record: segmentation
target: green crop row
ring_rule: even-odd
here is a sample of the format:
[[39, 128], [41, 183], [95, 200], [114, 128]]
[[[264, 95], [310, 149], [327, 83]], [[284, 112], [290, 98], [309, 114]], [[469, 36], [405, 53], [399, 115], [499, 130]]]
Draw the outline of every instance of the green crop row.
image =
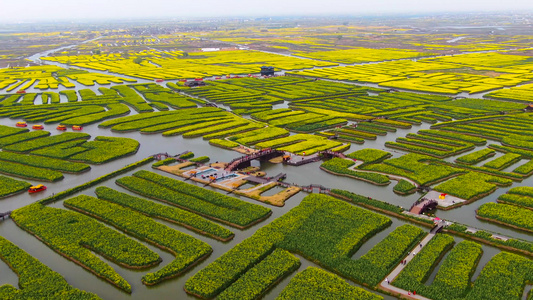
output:
[[361, 166], [380, 162], [392, 156], [390, 153], [382, 150], [376, 149], [367, 148], [365, 149], [358, 150], [347, 155], [347, 157], [358, 160], [361, 160], [365, 163]]
[[[466, 173], [463, 170], [446, 165], [433, 164], [434, 158], [424, 155], [411, 153], [402, 156], [398, 158], [388, 159], [381, 163], [368, 165], [363, 168], [366, 170], [371, 170], [404, 177], [411, 179], [420, 185], [428, 185], [459, 174]], [[424, 162], [431, 162], [429, 164]]]
[[199, 156], [201, 157], [197, 157], [189, 160], [192, 162], [205, 163], [209, 161], [211, 159], [207, 156]]
[[0, 154], [0, 160], [18, 163], [25, 165], [59, 171], [73, 173], [77, 173], [89, 170], [90, 166], [80, 163], [70, 162], [58, 159], [41, 157], [32, 155], [26, 155], [2, 151]]
[[154, 252], [145, 246], [106, 226], [93, 219], [78, 213], [56, 208], [46, 207], [37, 203], [13, 211], [11, 217], [19, 227], [36, 236], [55, 251], [68, 258], [100, 277], [108, 281], [127, 292], [131, 292], [131, 285], [125, 280], [110, 266], [91, 252], [93, 251], [125, 267], [136, 268], [142, 268], [151, 266], [160, 262], [160, 257]]
[[393, 191], [396, 193], [403, 195], [411, 194], [415, 192], [416, 190], [416, 186], [415, 186], [408, 181], [402, 179], [393, 187]]
[[67, 142], [51, 146], [38, 149], [31, 152], [30, 154], [48, 157], [61, 159], [65, 159], [76, 154], [89, 150], [88, 148], [80, 147], [80, 145], [86, 143], [86, 140], [76, 140]]
[[263, 260], [249, 270], [230, 286], [216, 298], [222, 300], [226, 299], [231, 300], [235, 299], [252, 300], [259, 298], [263, 294], [273, 285], [278, 281], [298, 268], [301, 264], [298, 258], [283, 249], [276, 249]]
[[501, 170], [521, 160], [521, 154], [507, 153], [502, 156], [486, 163], [482, 167], [492, 168], [497, 170]]
[[173, 204], [196, 213], [198, 213], [210, 218], [225, 222], [232, 226], [241, 227], [247, 227], [261, 219], [265, 218], [271, 213], [270, 209], [205, 189], [170, 178], [147, 171], [142, 170], [137, 172], [131, 177], [124, 177], [117, 180], [119, 184], [142, 195]]
[[523, 207], [533, 209], [533, 197], [529, 196], [511, 193], [509, 190], [507, 194], [503, 194], [498, 197], [498, 202], [503, 202], [505, 203], [517, 205]]
[[479, 146], [487, 144], [486, 143], [486, 139], [473, 136], [444, 131], [438, 130], [421, 130], [417, 133], [421, 135], [433, 136], [452, 139], [465, 142], [472, 143]]
[[57, 171], [40, 168], [6, 161], [1, 161], [0, 166], [0, 173], [18, 177], [26, 179], [41, 180], [45, 181], [54, 182], [63, 179], [64, 177], [62, 173]]
[[445, 137], [441, 137], [429, 135], [425, 135], [410, 133], [406, 135], [406, 140], [415, 141], [419, 141], [419, 143], [424, 143], [425, 145], [432, 146], [439, 148], [446, 148], [446, 146], [450, 146], [454, 148], [470, 147], [474, 144], [465, 142], [452, 139]]
[[9, 136], [27, 132], [30, 130], [26, 128], [9, 127], [11, 126], [0, 125], [0, 138], [8, 137]]
[[116, 191], [106, 187], [98, 187], [95, 191], [96, 195], [101, 199], [124, 206], [154, 218], [163, 219], [180, 225], [195, 231], [201, 234], [207, 235], [222, 240], [230, 240], [234, 235], [231, 231], [217, 224], [207, 220], [197, 215], [181, 209], [163, 205], [147, 200]]
[[240, 146], [239, 145], [238, 143], [232, 141], [220, 139], [211, 139], [210, 141], [209, 139], [209, 144], [223, 148], [227, 148], [230, 149], [236, 147]]
[[396, 279], [391, 283], [395, 286], [404, 289], [404, 290], [415, 291], [427, 280], [432, 271], [446, 251], [450, 249], [454, 243], [453, 237], [443, 234], [437, 234], [423, 247], [420, 253], [416, 253], [414, 257], [400, 273]]
[[526, 158], [531, 159], [533, 158], [533, 151], [522, 149], [506, 146], [499, 145], [495, 144], [489, 144], [488, 147], [497, 151], [505, 153], [514, 153], [522, 155], [522, 157]]
[[452, 195], [462, 199], [469, 200], [476, 199], [481, 196], [484, 196], [496, 190], [496, 186], [510, 186], [513, 180], [475, 172], [469, 172], [466, 174], [460, 175], [454, 178], [440, 184], [433, 188], [434, 190]]
[[18, 152], [27, 152], [31, 151], [45, 147], [50, 146], [69, 141], [81, 139], [89, 139], [90, 135], [86, 133], [68, 132], [64, 132], [64, 133], [57, 135], [45, 137], [29, 140], [6, 146], [5, 145], [3, 149], [7, 151]]
[[107, 104], [108, 110], [103, 112], [92, 114], [76, 117], [71, 118], [61, 121], [61, 124], [68, 125], [77, 125], [84, 126], [92, 124], [107, 119], [113, 118], [131, 113], [129, 107], [123, 104], [119, 103], [110, 103], [112, 104]]
[[472, 171], [476, 172], [504, 178], [511, 179], [516, 181], [520, 181], [524, 179], [522, 175], [508, 172], [501, 171], [484, 167], [480, 167], [467, 165], [454, 164], [443, 160], [436, 160], [435, 159], [434, 164], [451, 166], [459, 169], [463, 169], [467, 171]]
[[180, 159], [189, 159], [194, 157], [194, 153], [190, 151], [188, 152], [187, 152], [179, 156]]
[[421, 287], [415, 289], [421, 294], [436, 300], [444, 300], [462, 298], [470, 289], [472, 276], [481, 257], [483, 252], [481, 245], [470, 241], [462, 241], [453, 248], [442, 264], [433, 282], [427, 290]]
[[382, 300], [383, 297], [373, 294], [357, 286], [351, 285], [341, 278], [336, 275], [315, 267], [309, 267], [293, 277], [287, 286], [275, 300], [313, 299], [333, 299], [356, 300]]
[[455, 161], [458, 163], [469, 164], [469, 165], [478, 163], [479, 162], [486, 159], [487, 158], [495, 155], [496, 154], [495, 150], [488, 148], [483, 148], [485, 149], [478, 150], [474, 152], [458, 157]]
[[76, 161], [84, 162], [92, 164], [102, 164], [129, 155], [135, 154], [140, 146], [140, 143], [134, 139], [118, 137], [112, 137], [98, 136], [93, 140], [80, 145], [80, 147], [88, 149], [87, 151], [81, 152], [69, 157], [69, 159]]
[[172, 157], [170, 157], [163, 160], [158, 161], [153, 164], [152, 163], [152, 168], [156, 168], [162, 166], [169, 165], [177, 161], [176, 160], [176, 159]]
[[245, 145], [252, 145], [260, 142], [283, 137], [288, 136], [289, 132], [285, 129], [276, 127], [269, 126], [267, 127], [242, 133], [233, 136], [229, 138], [232, 141]]
[[478, 216], [484, 219], [523, 230], [533, 232], [533, 224], [532, 211], [529, 209], [518, 207], [514, 205], [511, 205], [499, 203], [486, 203], [481, 205], [476, 212]]
[[398, 149], [404, 151], [412, 152], [431, 156], [439, 158], [443, 158], [454, 155], [456, 153], [446, 150], [438, 150], [431, 148], [403, 143], [393, 142], [387, 141], [389, 142], [385, 142], [385, 146], [392, 148]]
[[142, 277], [143, 284], [152, 285], [157, 284], [167, 279], [178, 276], [184, 271], [204, 257], [212, 252], [212, 248], [208, 244], [189, 235], [185, 234], [159, 223], [144, 215], [119, 205], [85, 195], [81, 195], [64, 201], [64, 206], [74, 209], [83, 213], [101, 220], [126, 233], [142, 240], [147, 241], [159, 247], [172, 253], [176, 258], [170, 263], [161, 269], [153, 273], [149, 273]]
[[373, 134], [361, 131], [355, 130], [350, 127], [345, 127], [338, 130], [338, 131], [348, 135], [350, 135], [361, 138], [366, 139], [374, 140], [377, 138], [376, 134]]
[[97, 295], [73, 288], [60, 274], [54, 271], [6, 239], [0, 236], [0, 259], [4, 261], [19, 277], [19, 289], [9, 285], [4, 285], [0, 286], [0, 299], [6, 299], [19, 300], [26, 299], [57, 299], [66, 300], [70, 299], [89, 300], [95, 300], [100, 299]]
[[116, 176], [130, 171], [138, 167], [151, 162], [155, 159], [152, 157], [148, 157], [117, 170], [87, 182], [83, 184], [63, 191], [48, 197], [39, 201], [40, 204], [45, 205], [65, 198], [71, 195], [110, 179]]
[[[237, 245], [190, 278], [185, 285], [185, 290], [189, 293], [205, 298], [213, 298], [232, 284], [250, 268], [256, 264], [278, 247], [298, 254], [327, 268], [335, 271], [350, 279], [359, 278], [371, 270], [360, 270], [350, 256], [369, 238], [390, 224], [390, 219], [356, 207], [328, 196], [319, 194], [311, 194], [303, 199], [299, 205], [280, 217], [258, 230], [251, 236]], [[331, 218], [332, 215], [338, 215], [338, 218]]]
[[1, 176], [0, 177], [0, 199], [19, 192], [27, 190], [31, 185], [30, 183], [23, 181], [16, 180], [9, 177]]
[[[476, 300], [489, 299], [516, 300], [523, 299], [524, 284], [533, 282], [533, 263], [530, 259], [514, 254], [506, 252], [500, 252], [493, 257], [485, 266], [477, 278], [471, 291], [465, 298], [469, 300]], [[531, 293], [528, 298], [531, 300]]]
[[33, 131], [31, 132], [24, 132], [4, 137], [0, 138], [0, 147], [3, 148], [9, 145], [40, 138], [50, 136], [50, 132], [44, 131]]
[[512, 172], [515, 173], [519, 174], [525, 177], [527, 177], [533, 174], [533, 160], [531, 160], [526, 163], [514, 169]]
[[320, 167], [323, 169], [330, 171], [339, 175], [346, 175], [353, 178], [363, 180], [372, 183], [380, 185], [385, 185], [391, 183], [388, 177], [384, 175], [379, 174], [370, 172], [362, 172], [349, 169], [355, 162], [348, 160], [340, 158], [335, 157], [323, 163]]
[[260, 124], [256, 123], [248, 123], [247, 125], [220, 131], [209, 134], [204, 135], [203, 138], [208, 140], [216, 138], [222, 138], [228, 136], [244, 133], [253, 130], [263, 128], [264, 126]]

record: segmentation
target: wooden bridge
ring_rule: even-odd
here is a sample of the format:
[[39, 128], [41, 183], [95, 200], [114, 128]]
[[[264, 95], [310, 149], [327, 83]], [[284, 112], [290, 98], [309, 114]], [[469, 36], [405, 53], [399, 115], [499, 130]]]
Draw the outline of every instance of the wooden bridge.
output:
[[0, 213], [0, 216], [1, 220], [4, 220], [4, 218], [8, 218], [10, 215], [12, 211], [7, 211], [9, 212]]
[[251, 166], [251, 161], [256, 159], [263, 160], [269, 160], [275, 157], [282, 156], [286, 153], [280, 150], [276, 150], [269, 148], [261, 150], [254, 153], [237, 158], [233, 159], [225, 168], [224, 170], [230, 172], [238, 169], [242, 169]]
[[438, 206], [438, 202], [435, 200], [423, 198], [421, 199], [416, 201], [411, 207], [409, 211], [412, 213], [417, 214], [421, 214], [425, 212], [426, 211], [432, 210]]
[[319, 156], [326, 158], [337, 157], [345, 159], [346, 157], [342, 152], [338, 152], [330, 150], [326, 150], [324, 151], [320, 151], [318, 152]]

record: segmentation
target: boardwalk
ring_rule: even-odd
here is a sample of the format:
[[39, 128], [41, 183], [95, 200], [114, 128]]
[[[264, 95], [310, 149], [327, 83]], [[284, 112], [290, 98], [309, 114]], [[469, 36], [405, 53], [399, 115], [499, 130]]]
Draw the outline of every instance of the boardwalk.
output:
[[0, 213], [0, 216], [1, 220], [4, 220], [4, 218], [8, 218], [10, 216], [11, 212], [12, 211], [7, 211], [9, 212]]
[[286, 174], [284, 173], [279, 173], [279, 174], [273, 177], [266, 177], [249, 176], [243, 179], [245, 180], [256, 183], [261, 184], [263, 184], [271, 182], [276, 182], [280, 179], [282, 179], [286, 178]]
[[420, 252], [427, 244], [444, 226], [445, 222], [439, 222], [439, 224], [433, 228], [430, 232], [420, 243], [422, 246], [421, 248], [418, 244], [403, 260], [407, 261], [405, 265], [400, 263], [393, 271], [386, 276], [386, 277], [379, 285], [380, 288], [389, 292], [397, 296], [401, 295], [403, 298], [410, 299], [414, 299], [429, 300], [431, 299], [418, 295], [413, 295], [412, 291], [407, 291], [396, 287], [391, 284], [394, 280], [406, 266], [414, 257], [414, 252]]

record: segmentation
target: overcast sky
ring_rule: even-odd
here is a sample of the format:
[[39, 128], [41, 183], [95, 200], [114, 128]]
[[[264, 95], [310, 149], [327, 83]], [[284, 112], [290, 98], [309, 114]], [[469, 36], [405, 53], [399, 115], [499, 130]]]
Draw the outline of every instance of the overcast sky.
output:
[[63, 0], [0, 0], [0, 22], [12, 22], [52, 20], [111, 19], [173, 17], [179, 18], [184, 17], [269, 16], [333, 14], [351, 15], [405, 13], [493, 11], [516, 11], [533, 10], [533, 0], [186, 0]]

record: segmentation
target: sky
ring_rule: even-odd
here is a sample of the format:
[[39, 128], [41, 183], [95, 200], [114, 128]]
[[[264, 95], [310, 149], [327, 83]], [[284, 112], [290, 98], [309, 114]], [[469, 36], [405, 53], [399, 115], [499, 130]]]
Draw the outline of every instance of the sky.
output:
[[102, 19], [174, 18], [221, 17], [233, 16], [256, 17], [298, 15], [350, 15], [354, 16], [363, 15], [415, 13], [455, 12], [516, 11], [521, 12], [526, 10], [533, 11], [533, 0], [186, 0], [49, 0], [0, 0], [0, 22], [56, 21], [67, 20]]

